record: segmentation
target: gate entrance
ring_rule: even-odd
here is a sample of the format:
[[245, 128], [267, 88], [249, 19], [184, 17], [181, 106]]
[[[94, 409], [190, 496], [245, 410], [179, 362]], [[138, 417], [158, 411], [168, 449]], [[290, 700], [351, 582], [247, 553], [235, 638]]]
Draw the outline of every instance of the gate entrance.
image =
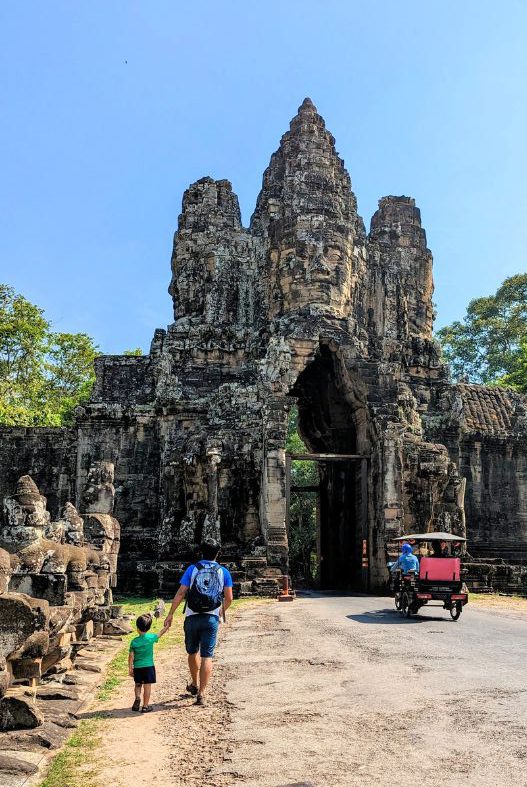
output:
[[[321, 342], [315, 357], [301, 372], [290, 392], [296, 403], [298, 415], [296, 429], [302, 448], [290, 447], [287, 458], [287, 517], [290, 522], [291, 502], [310, 494], [316, 506], [316, 528], [317, 584], [321, 589], [350, 590], [368, 590], [368, 458], [372, 452], [364, 385], [350, 374], [344, 362], [330, 346]], [[309, 489], [303, 489], [291, 480], [292, 463], [295, 470], [293, 478], [309, 475], [298, 471], [297, 462], [314, 462], [313, 472], [309, 476]]]
[[[317, 561], [316, 584], [323, 590], [367, 590], [369, 577], [368, 554], [368, 456], [355, 454], [302, 453], [287, 453], [286, 458], [286, 521], [288, 534], [290, 538], [291, 495], [310, 495], [316, 508], [316, 541]], [[318, 472], [318, 483], [302, 484], [292, 484], [292, 461], [315, 462]]]

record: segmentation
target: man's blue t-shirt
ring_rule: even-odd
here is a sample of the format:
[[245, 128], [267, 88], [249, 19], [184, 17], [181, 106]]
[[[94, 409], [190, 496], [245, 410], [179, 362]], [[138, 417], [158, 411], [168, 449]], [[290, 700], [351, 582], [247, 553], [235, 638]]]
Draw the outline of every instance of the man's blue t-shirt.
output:
[[[228, 588], [233, 586], [232, 576], [226, 567], [222, 566], [215, 561], [202, 560], [198, 563], [209, 566], [216, 566], [223, 572], [223, 587]], [[196, 564], [191, 564], [185, 571], [180, 581], [180, 584], [190, 587], [197, 571], [197, 567]], [[185, 613], [186, 616], [197, 614], [200, 614], [194, 612], [187, 606]], [[221, 608], [221, 606], [207, 614], [214, 614], [219, 617]]]

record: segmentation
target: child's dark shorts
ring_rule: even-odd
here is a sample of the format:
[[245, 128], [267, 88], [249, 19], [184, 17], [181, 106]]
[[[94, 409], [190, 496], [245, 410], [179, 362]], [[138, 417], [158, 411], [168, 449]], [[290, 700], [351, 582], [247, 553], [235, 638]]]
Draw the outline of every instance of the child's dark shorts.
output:
[[148, 667], [141, 667], [133, 669], [134, 679], [136, 685], [145, 684], [156, 684], [156, 671], [154, 666], [150, 666]]

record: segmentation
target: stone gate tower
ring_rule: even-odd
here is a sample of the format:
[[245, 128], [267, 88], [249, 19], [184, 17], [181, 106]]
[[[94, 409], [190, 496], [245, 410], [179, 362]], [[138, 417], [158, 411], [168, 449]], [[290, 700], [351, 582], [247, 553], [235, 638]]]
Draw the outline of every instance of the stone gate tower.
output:
[[[80, 496], [89, 467], [97, 460], [115, 464], [116, 514], [122, 526], [120, 576], [125, 588], [170, 591], [179, 577], [182, 563], [204, 535], [222, 540], [224, 558], [238, 563], [241, 579], [251, 565], [267, 577], [287, 571], [285, 444], [289, 409], [297, 402], [300, 431], [311, 452], [360, 456], [363, 460], [321, 462], [320, 521], [324, 584], [343, 574], [349, 587], [380, 588], [386, 579], [386, 544], [395, 536], [410, 530], [442, 529], [465, 534], [464, 492], [467, 486], [468, 535], [474, 541], [527, 543], [526, 409], [522, 396], [497, 389], [450, 384], [432, 335], [432, 258], [413, 198], [383, 196], [367, 233], [358, 212], [350, 178], [313, 103], [306, 98], [271, 159], [249, 228], [242, 227], [238, 201], [228, 181], [203, 178], [186, 190], [173, 248], [170, 290], [174, 303], [174, 323], [155, 334], [149, 355], [142, 357], [104, 356], [96, 361], [97, 381], [89, 404], [79, 410], [76, 429], [46, 444], [57, 487], [56, 502]], [[503, 454], [516, 481], [498, 513], [493, 499], [503, 481], [496, 469]], [[34, 466], [42, 440], [27, 436], [23, 472], [30, 472], [46, 488]], [[369, 570], [362, 568], [364, 544]]]

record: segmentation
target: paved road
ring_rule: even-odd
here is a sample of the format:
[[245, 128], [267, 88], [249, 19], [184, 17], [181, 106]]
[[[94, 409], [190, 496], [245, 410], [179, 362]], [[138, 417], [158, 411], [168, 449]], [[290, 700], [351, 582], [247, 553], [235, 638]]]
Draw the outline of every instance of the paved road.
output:
[[252, 787], [278, 787], [300, 783], [321, 787], [418, 784], [427, 787], [527, 787], [527, 617], [467, 606], [459, 622], [452, 622], [448, 613], [438, 608], [424, 609], [421, 615], [408, 620], [393, 612], [392, 600], [379, 597], [334, 597], [321, 595], [301, 598], [290, 604], [273, 604], [245, 610], [235, 624], [227, 628], [219, 652], [233, 717], [225, 744], [230, 754], [217, 774], [225, 785], [243, 784]]

